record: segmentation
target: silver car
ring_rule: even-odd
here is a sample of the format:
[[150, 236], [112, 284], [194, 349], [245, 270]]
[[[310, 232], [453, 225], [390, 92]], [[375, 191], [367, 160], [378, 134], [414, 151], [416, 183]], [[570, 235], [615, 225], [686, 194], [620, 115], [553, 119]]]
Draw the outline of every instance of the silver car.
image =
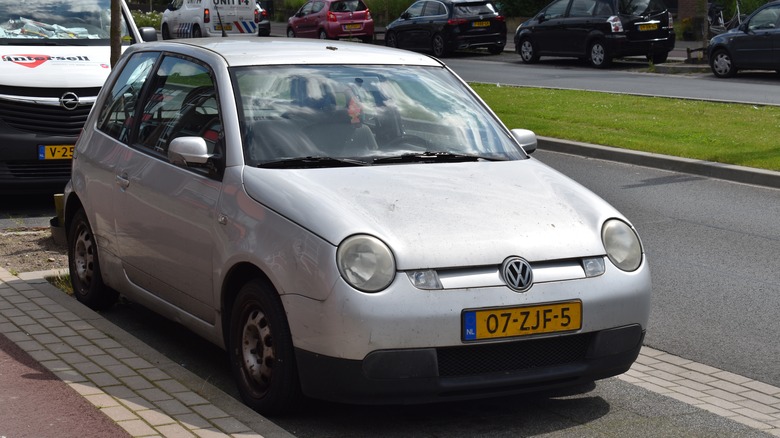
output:
[[193, 332], [226, 349], [240, 393], [248, 406], [268, 415], [291, 410], [300, 396], [355, 403], [415, 403], [486, 397], [578, 385], [625, 372], [638, 356], [649, 318], [651, 289], [647, 260], [635, 229], [619, 212], [588, 190], [529, 156], [536, 147], [536, 135], [527, 130], [508, 130], [478, 96], [442, 62], [424, 55], [382, 47], [335, 41], [231, 38], [158, 42], [129, 47], [113, 70], [76, 145], [65, 210], [71, 278], [77, 299], [96, 310], [113, 305], [118, 293], [190, 328]]

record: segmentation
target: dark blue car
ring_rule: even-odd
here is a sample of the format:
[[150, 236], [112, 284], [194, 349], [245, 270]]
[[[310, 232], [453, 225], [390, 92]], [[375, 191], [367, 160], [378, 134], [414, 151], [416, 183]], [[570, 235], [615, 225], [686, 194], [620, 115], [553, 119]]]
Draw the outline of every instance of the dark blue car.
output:
[[708, 58], [714, 75], [721, 78], [732, 77], [740, 70], [752, 69], [763, 70], [776, 70], [780, 72], [780, 1], [774, 1], [764, 5], [755, 11], [737, 28], [722, 34], [717, 35], [710, 40], [708, 48]]

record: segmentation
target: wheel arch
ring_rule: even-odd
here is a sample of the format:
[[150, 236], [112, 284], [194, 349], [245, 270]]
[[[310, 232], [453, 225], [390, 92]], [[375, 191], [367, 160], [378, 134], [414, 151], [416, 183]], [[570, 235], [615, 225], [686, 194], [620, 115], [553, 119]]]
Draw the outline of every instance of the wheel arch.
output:
[[232, 308], [238, 294], [242, 286], [253, 279], [259, 279], [275, 289], [270, 279], [260, 267], [248, 262], [240, 262], [230, 268], [223, 282], [221, 290], [221, 321], [223, 341], [225, 346], [229, 346], [229, 340]]

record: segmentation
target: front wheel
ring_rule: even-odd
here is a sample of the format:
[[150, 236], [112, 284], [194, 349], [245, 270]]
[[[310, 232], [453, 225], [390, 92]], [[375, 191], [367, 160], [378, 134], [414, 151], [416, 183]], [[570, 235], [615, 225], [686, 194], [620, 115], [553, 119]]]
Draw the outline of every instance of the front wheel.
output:
[[232, 307], [229, 339], [230, 365], [241, 396], [246, 404], [261, 414], [281, 414], [291, 410], [301, 396], [292, 338], [283, 306], [277, 294], [267, 281], [256, 279], [244, 285], [239, 292]]
[[710, 67], [716, 77], [723, 78], [727, 78], [732, 77], [736, 74], [737, 70], [729, 53], [723, 49], [717, 49], [710, 58]]
[[527, 38], [522, 39], [522, 40], [517, 48], [518, 53], [524, 63], [528, 63], [530, 64], [538, 62], [539, 58], [540, 58], [533, 43]]
[[295, 32], [292, 28], [288, 28], [286, 33], [288, 38], [295, 38], [296, 36]]
[[588, 54], [587, 58], [590, 65], [596, 68], [605, 68], [609, 66], [612, 61], [612, 57], [607, 48], [601, 40], [595, 40], [589, 47]]
[[118, 293], [104, 285], [101, 274], [98, 246], [84, 209], [79, 209], [71, 220], [68, 232], [68, 257], [69, 273], [74, 294], [78, 301], [95, 310], [102, 310], [110, 307], [117, 301]]
[[385, 38], [385, 45], [388, 47], [397, 48], [398, 46], [397, 36], [396, 36], [395, 32], [391, 31], [390, 31], [386, 33]]
[[161, 32], [163, 40], [167, 40], [171, 39], [171, 37], [169, 29], [167, 24], [163, 24]]

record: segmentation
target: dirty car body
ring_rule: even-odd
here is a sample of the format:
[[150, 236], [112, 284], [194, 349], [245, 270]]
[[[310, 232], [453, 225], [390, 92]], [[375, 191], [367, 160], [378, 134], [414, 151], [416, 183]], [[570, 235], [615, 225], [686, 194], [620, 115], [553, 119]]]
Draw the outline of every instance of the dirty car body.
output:
[[354, 43], [270, 38], [258, 41], [223, 39], [161, 42], [130, 48], [112, 74], [75, 148], [73, 176], [65, 195], [71, 277], [77, 298], [96, 309], [111, 306], [118, 292], [180, 323], [227, 350], [243, 401], [263, 414], [291, 410], [300, 396], [359, 403], [415, 403], [486, 397], [576, 385], [626, 372], [641, 348], [650, 312], [650, 273], [638, 236], [626, 218], [594, 194], [528, 155], [536, 148], [536, 135], [523, 129], [508, 130], [472, 90], [439, 60], [412, 52]]

